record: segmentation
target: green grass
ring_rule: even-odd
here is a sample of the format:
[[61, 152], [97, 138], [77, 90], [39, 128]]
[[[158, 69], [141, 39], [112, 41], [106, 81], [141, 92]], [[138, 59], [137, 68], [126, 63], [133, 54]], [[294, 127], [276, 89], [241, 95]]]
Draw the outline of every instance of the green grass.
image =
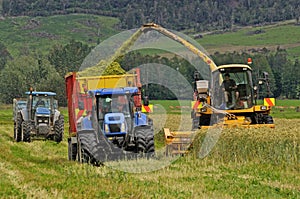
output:
[[[191, 101], [187, 100], [179, 100], [181, 101], [175, 100], [151, 100], [150, 103], [154, 105], [154, 112], [159, 114], [163, 113], [172, 114], [190, 114], [191, 110]], [[300, 106], [300, 100], [276, 100], [275, 103], [276, 106], [272, 107], [271, 115], [276, 118], [286, 118], [291, 119], [296, 118], [300, 118], [300, 112], [296, 112], [296, 107]], [[258, 99], [257, 104], [263, 104], [263, 100], [259, 100]]]
[[[300, 198], [299, 162], [300, 158], [299, 141], [299, 119], [286, 119], [274, 118], [277, 125], [275, 129], [228, 129], [223, 131], [218, 142], [209, 155], [204, 160], [197, 157], [201, 142], [205, 136], [205, 132], [201, 131], [190, 154], [175, 161], [158, 170], [145, 173], [129, 173], [107, 166], [95, 167], [67, 161], [67, 123], [65, 127], [65, 136], [62, 142], [58, 144], [51, 141], [34, 141], [30, 143], [17, 143], [13, 141], [13, 127], [11, 105], [1, 105], [0, 120], [0, 198]], [[180, 114], [168, 114], [166, 126], [171, 128], [176, 126], [176, 122], [179, 118]], [[163, 106], [178, 105], [177, 101], [160, 101]], [[133, 168], [138, 165], [139, 161], [127, 162]], [[154, 164], [156, 160], [152, 160], [146, 164], [146, 168]], [[66, 108], [60, 108], [65, 115], [67, 121], [67, 115]], [[153, 104], [159, 104], [157, 100]]]

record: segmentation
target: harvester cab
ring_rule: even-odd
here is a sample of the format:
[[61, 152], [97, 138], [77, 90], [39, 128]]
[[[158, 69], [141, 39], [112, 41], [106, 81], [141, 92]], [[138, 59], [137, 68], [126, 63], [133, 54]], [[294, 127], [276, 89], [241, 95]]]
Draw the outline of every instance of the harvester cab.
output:
[[[252, 70], [250, 66], [243, 64], [230, 64], [228, 65], [222, 65], [213, 70], [212, 71], [211, 81], [195, 79], [195, 83], [193, 107], [192, 113], [191, 113], [193, 124], [192, 129], [207, 128], [216, 124], [223, 124], [224, 127], [259, 127], [266, 126], [271, 128], [275, 127], [272, 116], [270, 116], [271, 106], [261, 105], [256, 105], [255, 88], [252, 81]], [[212, 118], [213, 113], [216, 117]]]
[[212, 82], [214, 83], [213, 88], [212, 101], [211, 105], [217, 108], [222, 110], [239, 109], [247, 109], [252, 107], [254, 103], [253, 90], [254, 92], [251, 73], [251, 68], [246, 65], [224, 65], [220, 66], [218, 70], [212, 72]]
[[62, 139], [64, 128], [64, 118], [62, 114], [57, 110], [57, 100], [54, 99], [57, 93], [49, 92], [43, 92], [32, 91], [24, 93], [28, 96], [27, 97], [26, 107], [18, 110], [14, 108], [14, 115], [17, 115], [14, 119], [14, 137], [16, 141], [30, 142], [32, 138], [39, 139], [39, 138], [46, 139], [51, 139], [57, 142], [63, 141]]

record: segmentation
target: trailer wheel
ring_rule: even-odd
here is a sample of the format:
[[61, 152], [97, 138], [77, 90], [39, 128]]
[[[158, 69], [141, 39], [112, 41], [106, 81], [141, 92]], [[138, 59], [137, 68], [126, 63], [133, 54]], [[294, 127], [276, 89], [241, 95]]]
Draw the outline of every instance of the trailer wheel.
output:
[[21, 115], [18, 114], [17, 117], [17, 121], [14, 122], [14, 139], [16, 142], [20, 142], [22, 139], [22, 119]]
[[62, 141], [63, 137], [64, 129], [64, 119], [63, 115], [60, 115], [58, 120], [55, 122], [54, 127], [55, 135], [54, 133], [53, 140], [56, 141], [58, 143]]
[[23, 121], [22, 124], [22, 141], [26, 142], [30, 142], [31, 140], [31, 123], [28, 121]]
[[68, 160], [73, 161], [77, 160], [76, 159], [77, 153], [77, 144], [75, 143], [72, 144], [72, 142], [70, 138], [68, 141]]

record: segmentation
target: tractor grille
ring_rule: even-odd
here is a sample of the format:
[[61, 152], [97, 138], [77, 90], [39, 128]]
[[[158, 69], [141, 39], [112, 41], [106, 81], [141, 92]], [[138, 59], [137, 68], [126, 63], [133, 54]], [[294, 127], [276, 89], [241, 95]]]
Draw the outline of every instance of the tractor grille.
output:
[[115, 132], [120, 132], [120, 124], [109, 124], [110, 132], [114, 133]]
[[50, 127], [48, 125], [44, 124], [39, 124], [38, 129], [38, 134], [42, 134], [43, 135], [48, 134], [50, 131]]

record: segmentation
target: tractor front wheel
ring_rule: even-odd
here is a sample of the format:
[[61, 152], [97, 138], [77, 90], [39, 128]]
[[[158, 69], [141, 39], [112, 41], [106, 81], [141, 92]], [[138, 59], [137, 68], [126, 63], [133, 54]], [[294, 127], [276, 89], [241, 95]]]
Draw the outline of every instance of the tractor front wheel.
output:
[[62, 141], [63, 137], [64, 129], [64, 119], [63, 115], [60, 115], [58, 120], [55, 122], [54, 127], [54, 133], [55, 133], [53, 137], [53, 140], [58, 143]]

